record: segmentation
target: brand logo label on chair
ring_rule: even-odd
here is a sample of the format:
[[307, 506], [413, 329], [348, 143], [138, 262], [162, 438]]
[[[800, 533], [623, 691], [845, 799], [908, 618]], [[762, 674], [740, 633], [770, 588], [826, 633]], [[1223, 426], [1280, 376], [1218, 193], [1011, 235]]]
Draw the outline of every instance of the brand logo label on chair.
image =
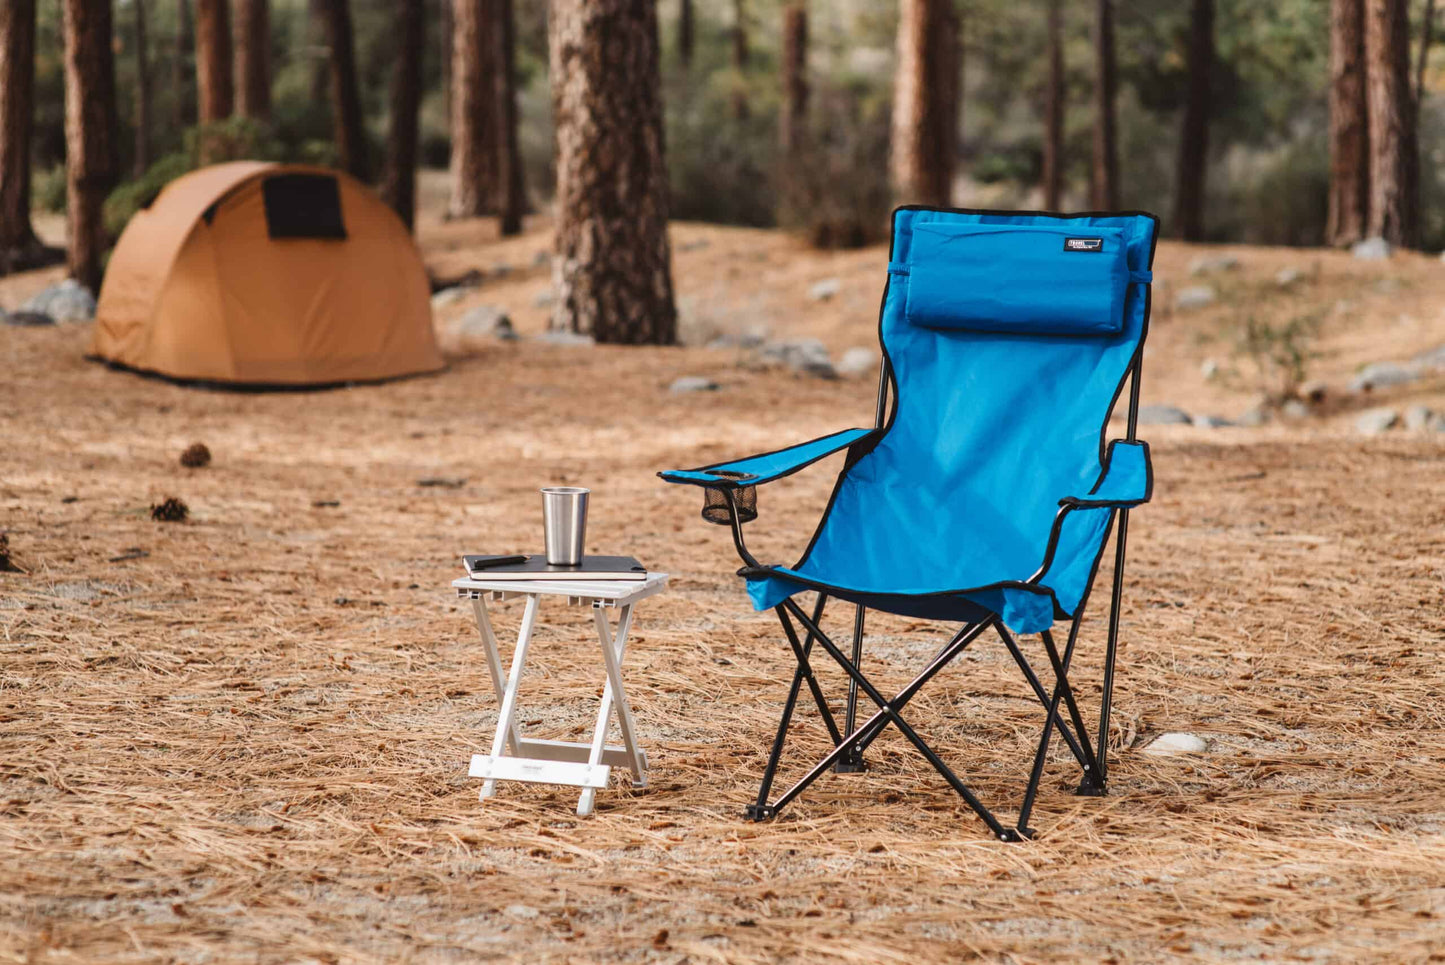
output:
[[1069, 237], [1064, 240], [1064, 252], [1103, 252], [1103, 237]]

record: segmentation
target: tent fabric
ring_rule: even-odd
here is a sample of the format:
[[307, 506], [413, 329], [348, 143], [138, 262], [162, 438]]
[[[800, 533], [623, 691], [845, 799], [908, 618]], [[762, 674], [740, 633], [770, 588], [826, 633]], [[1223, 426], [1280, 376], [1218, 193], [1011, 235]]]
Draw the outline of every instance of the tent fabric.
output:
[[[1141, 214], [1065, 216], [1036, 213], [976, 212], [909, 207], [895, 211], [890, 267], [880, 320], [880, 337], [893, 382], [894, 405], [886, 426], [854, 445], [811, 543], [794, 566], [751, 567], [741, 571], [756, 609], [768, 609], [808, 587], [905, 616], [968, 620], [991, 611], [1018, 633], [1038, 632], [1075, 612], [1090, 586], [1117, 508], [1147, 501], [1153, 488], [1147, 447], [1140, 443], [1105, 444], [1106, 425], [1147, 332], [1150, 270], [1157, 231], [1157, 219]], [[1121, 277], [1117, 325], [1097, 312]], [[928, 280], [920, 312], [911, 286], [921, 278]], [[1089, 259], [1108, 270], [1076, 267]]]
[[[132, 217], [111, 256], [98, 302], [93, 355], [133, 369], [179, 379], [280, 386], [373, 381], [438, 370], [444, 367], [432, 326], [429, 283], [419, 253], [400, 219], [368, 188], [343, 173], [306, 166], [237, 161], [201, 169], [170, 183], [149, 207]], [[272, 237], [267, 216], [267, 180], [296, 184], [296, 177], [324, 180], [339, 202], [340, 225], [322, 225], [329, 237]], [[299, 217], [315, 219], [318, 212], [299, 212]]]

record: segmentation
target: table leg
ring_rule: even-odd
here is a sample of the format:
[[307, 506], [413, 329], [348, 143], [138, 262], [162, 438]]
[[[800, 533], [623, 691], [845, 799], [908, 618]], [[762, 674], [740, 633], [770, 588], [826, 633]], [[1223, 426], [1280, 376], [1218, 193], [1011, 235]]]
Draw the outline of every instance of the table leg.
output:
[[[500, 756], [514, 726], [516, 707], [516, 699], [539, 604], [539, 597], [534, 594], [528, 594], [517, 643], [502, 699], [497, 728], [490, 751], [492, 757]], [[478, 798], [484, 800], [495, 792], [495, 780], [485, 780]]]
[[[471, 601], [482, 643], [489, 674], [492, 680], [494, 691], [499, 707], [504, 700], [507, 680], [502, 667], [498, 644], [484, 599], [479, 597]], [[520, 728], [514, 723], [507, 735], [507, 742], [512, 754], [520, 754]]]
[[[631, 605], [625, 605], [621, 610], [615, 640], [611, 638], [610, 629], [601, 609], [593, 610], [598, 624], [599, 641], [605, 652], [614, 652], [619, 665], [625, 652], [627, 637], [630, 630], [632, 611]], [[614, 702], [614, 693], [610, 675], [604, 686], [588, 762], [590, 766], [597, 766], [601, 761]], [[595, 796], [595, 788], [585, 788], [580, 797], [577, 812], [581, 817], [591, 813]], [[632, 756], [633, 781], [635, 786], [645, 785], [645, 776], [639, 768], [636, 757]], [[633, 749], [629, 746], [630, 757]]]

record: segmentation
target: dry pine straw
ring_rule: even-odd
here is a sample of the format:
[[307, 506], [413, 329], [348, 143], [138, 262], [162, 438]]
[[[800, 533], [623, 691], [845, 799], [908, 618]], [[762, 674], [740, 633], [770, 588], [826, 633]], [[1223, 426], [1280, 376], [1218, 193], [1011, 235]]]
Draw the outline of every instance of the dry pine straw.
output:
[[[1110, 797], [1073, 798], [1076, 771], [1056, 748], [1035, 815], [1037, 842], [1000, 845], [896, 734], [878, 741], [868, 775], [825, 778], [774, 824], [744, 824], [791, 667], [773, 618], [746, 609], [724, 530], [700, 522], [698, 494], [662, 486], [651, 474], [868, 419], [868, 389], [737, 370], [719, 353], [505, 346], [434, 378], [315, 394], [239, 395], [189, 390], [79, 362], [83, 333], [0, 331], [9, 375], [0, 388], [3, 519], [20, 572], [0, 576], [0, 961], [820, 961], [1425, 961], [1445, 947], [1445, 801], [1441, 788], [1442, 507], [1440, 449], [1405, 437], [1369, 444], [1290, 433], [1153, 431], [1158, 496], [1133, 519]], [[618, 784], [600, 793], [595, 817], [576, 819], [574, 790], [512, 784], [483, 806], [465, 762], [489, 741], [495, 706], [467, 612], [448, 590], [463, 551], [527, 550], [539, 541], [535, 487], [555, 481], [595, 488], [590, 550], [627, 551], [675, 575], [669, 592], [641, 605], [626, 676], [654, 772], [645, 793]], [[1040, 717], [997, 640], [983, 641], [911, 706], [908, 716], [1005, 817], [1016, 807]], [[547, 606], [524, 690], [523, 719], [539, 736], [581, 737], [600, 681], [585, 610]], [[765, 489], [755, 536], [768, 559], [794, 553], [826, 497], [832, 473], [826, 467]], [[895, 688], [932, 653], [938, 629], [883, 616], [870, 623], [868, 664]], [[1212, 741], [1199, 757], [1150, 758], [1140, 746], [1165, 730], [1190, 730]], [[1074, 678], [1095, 708], [1102, 627], [1096, 604]], [[804, 707], [784, 780], [825, 747], [821, 728]], [[720, 378], [724, 392], [678, 398], [663, 387], [683, 371]], [[147, 508], [171, 495], [192, 507], [186, 523], [153, 523]], [[199, 439], [215, 453], [210, 468], [183, 471], [176, 456]], [[457, 490], [417, 487], [431, 475], [468, 478]], [[504, 634], [516, 626], [518, 605], [496, 610]], [[133, 546], [149, 556], [108, 565]]]

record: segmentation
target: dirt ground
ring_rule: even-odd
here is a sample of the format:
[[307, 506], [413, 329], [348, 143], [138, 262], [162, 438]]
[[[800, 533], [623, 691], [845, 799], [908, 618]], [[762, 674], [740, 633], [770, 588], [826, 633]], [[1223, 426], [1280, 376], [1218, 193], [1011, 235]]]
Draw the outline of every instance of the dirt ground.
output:
[[[1427, 961], [1445, 959], [1445, 673], [1439, 661], [1445, 630], [1445, 434], [1355, 435], [1354, 411], [1370, 404], [1445, 406], [1441, 377], [1259, 428], [1145, 427], [1157, 473], [1156, 498], [1132, 518], [1109, 797], [1074, 798], [1077, 768], [1056, 748], [1035, 813], [1037, 841], [1001, 845], [895, 732], [875, 744], [868, 774], [825, 777], [775, 823], [745, 824], [792, 667], [772, 616], [748, 609], [726, 531], [700, 521], [698, 492], [659, 483], [656, 469], [697, 465], [872, 421], [872, 379], [823, 381], [755, 367], [735, 349], [584, 348], [456, 339], [452, 325], [476, 303], [505, 307], [525, 334], [545, 328], [547, 226], [499, 243], [489, 223], [422, 224], [427, 262], [441, 275], [480, 267], [488, 280], [438, 315], [452, 365], [439, 376], [317, 393], [239, 394], [184, 388], [86, 362], [87, 328], [0, 329], [0, 522], [21, 572], [0, 573], [0, 961], [375, 962]], [[641, 793], [615, 778], [589, 819], [576, 818], [574, 790], [512, 783], [483, 805], [466, 762], [489, 744], [496, 708], [468, 610], [450, 589], [462, 553], [539, 549], [538, 485], [576, 483], [594, 488], [589, 551], [628, 553], [672, 575], [669, 592], [642, 604], [625, 672], [652, 775]], [[1144, 399], [1233, 418], [1252, 406], [1255, 388], [1229, 334], [1243, 317], [1320, 316], [1310, 373], [1338, 389], [1363, 362], [1404, 358], [1445, 341], [1445, 265], [1418, 255], [1367, 264], [1336, 253], [1234, 248], [1241, 267], [1217, 277], [1219, 304], [1190, 314], [1167, 310], [1199, 250], [1162, 244]], [[872, 343], [886, 252], [815, 253], [776, 233], [676, 225], [676, 278], [689, 340], [765, 325], [775, 337], [818, 336], [835, 352]], [[1015, 813], [1041, 716], [998, 640], [983, 640], [910, 706], [908, 718], [1005, 819]], [[578, 739], [589, 732], [601, 679], [585, 610], [547, 605], [523, 691], [522, 720], [538, 736]], [[791, 562], [810, 532], [837, 470], [833, 462], [765, 488], [750, 535], [763, 559]], [[896, 689], [929, 658], [943, 631], [917, 620], [872, 619], [865, 661]], [[1100, 603], [1085, 626], [1075, 677], [1092, 727], [1103, 638]], [[823, 728], [803, 707], [782, 782], [826, 750]], [[1207, 752], [1168, 758], [1142, 753], [1150, 739], [1173, 730], [1205, 737]], [[0, 304], [12, 308], [53, 272], [0, 280]], [[191, 507], [186, 523], [152, 522], [148, 507], [174, 495]], [[719, 391], [675, 396], [666, 388], [680, 374], [715, 378]], [[215, 453], [211, 467], [183, 470], [176, 457], [196, 440]], [[809, 301], [808, 286], [830, 276], [842, 283], [831, 302]], [[503, 636], [515, 632], [519, 603], [493, 609]], [[1287, 291], [1272, 279], [1290, 265], [1306, 276]]]

